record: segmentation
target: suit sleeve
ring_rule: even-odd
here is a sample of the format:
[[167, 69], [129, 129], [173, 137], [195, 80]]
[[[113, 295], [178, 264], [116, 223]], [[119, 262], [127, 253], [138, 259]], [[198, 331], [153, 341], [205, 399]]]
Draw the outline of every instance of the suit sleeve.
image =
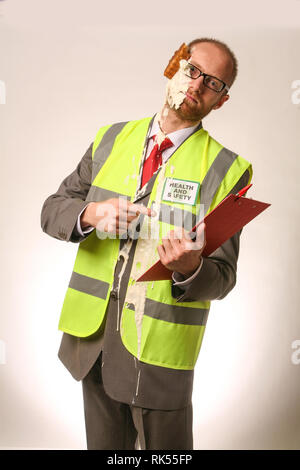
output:
[[43, 231], [49, 235], [60, 240], [69, 241], [76, 243], [85, 239], [88, 235], [81, 236], [78, 232], [76, 227], [78, 216], [87, 204], [85, 200], [91, 186], [92, 168], [92, 151], [93, 143], [92, 143], [79, 163], [76, 169], [68, 176], [63, 180], [56, 193], [49, 196], [44, 202], [41, 213], [41, 226]]
[[[172, 295], [176, 300], [181, 302], [198, 301], [207, 301], [224, 298], [233, 288], [236, 282], [237, 261], [238, 259], [241, 230], [228, 240], [210, 255], [203, 258], [203, 263], [201, 269], [195, 278], [189, 283], [182, 288], [182, 287], [172, 285]], [[236, 193], [249, 183], [249, 172], [246, 171], [232, 190], [231, 193]]]

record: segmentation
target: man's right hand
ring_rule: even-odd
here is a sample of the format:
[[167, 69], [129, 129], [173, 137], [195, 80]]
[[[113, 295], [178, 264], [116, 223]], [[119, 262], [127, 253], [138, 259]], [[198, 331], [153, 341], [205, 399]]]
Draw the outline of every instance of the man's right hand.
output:
[[135, 220], [141, 214], [149, 216], [154, 216], [156, 212], [140, 204], [136, 204], [122, 198], [112, 198], [102, 202], [90, 202], [82, 214], [80, 220], [83, 229], [91, 225], [101, 232], [105, 232], [113, 234], [122, 234], [126, 233], [131, 222]]

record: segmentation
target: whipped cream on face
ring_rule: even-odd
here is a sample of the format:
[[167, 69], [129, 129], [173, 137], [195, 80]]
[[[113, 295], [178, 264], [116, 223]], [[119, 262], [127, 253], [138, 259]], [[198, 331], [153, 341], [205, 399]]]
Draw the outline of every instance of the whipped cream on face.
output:
[[185, 97], [190, 84], [191, 78], [185, 75], [184, 71], [188, 62], [183, 59], [180, 62], [180, 66], [178, 71], [174, 75], [168, 82], [166, 88], [166, 98], [168, 105], [172, 108], [178, 109]]
[[163, 123], [169, 112], [169, 109], [172, 108], [178, 109], [186, 97], [186, 93], [189, 87], [191, 80], [184, 72], [187, 64], [187, 60], [182, 59], [180, 62], [180, 66], [178, 70], [171, 79], [168, 80], [166, 87], [166, 102], [168, 105], [163, 108], [162, 112], [157, 113], [156, 119], [159, 125], [159, 130], [154, 141], [160, 146], [164, 139], [168, 136], [162, 131]]

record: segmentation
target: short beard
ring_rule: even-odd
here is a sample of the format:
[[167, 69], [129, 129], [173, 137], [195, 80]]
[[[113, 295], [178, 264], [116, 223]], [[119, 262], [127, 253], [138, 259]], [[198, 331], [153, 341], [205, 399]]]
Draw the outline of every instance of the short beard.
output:
[[185, 102], [185, 108], [182, 109], [182, 105], [181, 104], [177, 110], [174, 106], [172, 109], [179, 118], [184, 121], [188, 121], [194, 123], [201, 121], [208, 113], [204, 113], [199, 111], [197, 112], [193, 111]]

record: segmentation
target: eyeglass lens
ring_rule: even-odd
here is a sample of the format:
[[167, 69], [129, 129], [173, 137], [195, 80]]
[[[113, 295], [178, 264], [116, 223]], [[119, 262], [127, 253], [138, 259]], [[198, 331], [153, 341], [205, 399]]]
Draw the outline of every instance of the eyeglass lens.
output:
[[[204, 84], [208, 87], [216, 91], [220, 91], [223, 87], [223, 82], [214, 77], [209, 75], [205, 75], [204, 78]], [[186, 73], [190, 78], [195, 79], [200, 77], [201, 73], [201, 71], [194, 66], [192, 64], [188, 63], [186, 69], [185, 68]]]

